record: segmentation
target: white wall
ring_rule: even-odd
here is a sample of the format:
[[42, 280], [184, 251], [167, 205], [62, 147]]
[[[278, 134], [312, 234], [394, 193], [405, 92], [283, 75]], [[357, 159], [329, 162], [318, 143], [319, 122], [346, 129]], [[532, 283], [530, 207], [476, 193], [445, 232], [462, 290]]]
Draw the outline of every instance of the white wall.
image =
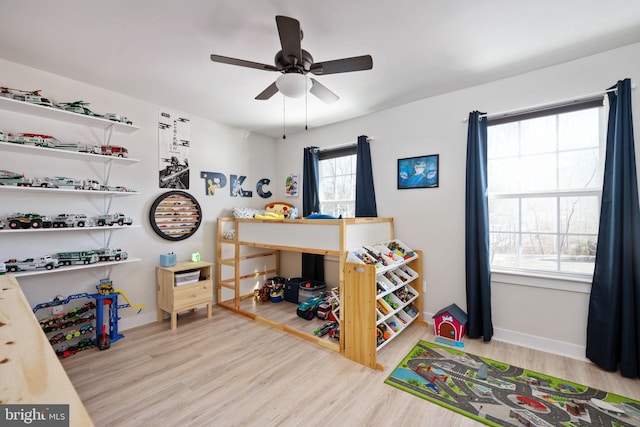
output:
[[[274, 173], [276, 164], [273, 138], [255, 135], [181, 112], [191, 119], [190, 193], [197, 198], [203, 210], [203, 223], [194, 236], [179, 242], [170, 242], [157, 236], [149, 226], [148, 213], [154, 198], [168, 190], [158, 188], [158, 109], [172, 111], [170, 106], [160, 106], [9, 62], [0, 60], [3, 86], [21, 89], [43, 89], [43, 95], [61, 102], [83, 100], [91, 103], [90, 108], [98, 113], [115, 112], [127, 115], [140, 129], [131, 135], [113, 134], [111, 144], [128, 147], [130, 157], [141, 161], [132, 165], [113, 165], [110, 184], [126, 186], [141, 191], [141, 195], [115, 198], [110, 212], [123, 212], [132, 217], [138, 228], [114, 231], [111, 236], [111, 247], [121, 247], [133, 257], [142, 258], [141, 262], [106, 268], [100, 268], [19, 278], [19, 281], [31, 305], [46, 301], [57, 295], [65, 296], [76, 293], [93, 292], [99, 279], [109, 276], [114, 282], [114, 286], [123, 290], [133, 304], [146, 304], [140, 315], [131, 309], [121, 310], [121, 329], [156, 321], [155, 268], [159, 261], [159, 255], [170, 252], [177, 253], [179, 262], [189, 260], [192, 252], [200, 251], [203, 260], [215, 262], [216, 217], [223, 215], [228, 216], [233, 206], [262, 207], [269, 199], [263, 199], [255, 192], [255, 183], [263, 177], [273, 181], [265, 190], [284, 185], [284, 175]], [[102, 245], [102, 233], [68, 232], [14, 234], [0, 234], [0, 256], [2, 260], [42, 255], [58, 251], [90, 249]], [[0, 217], [19, 211], [30, 211], [46, 214], [81, 212], [96, 216], [102, 208], [102, 198], [63, 194], [39, 194], [11, 192], [0, 192]], [[59, 175], [77, 178], [94, 178], [102, 175], [102, 166], [66, 159], [62, 160], [4, 152], [0, 159], [0, 168], [36, 176]], [[104, 133], [79, 126], [64, 124], [0, 110], [0, 129], [9, 132], [29, 132], [51, 134], [62, 140], [100, 143]], [[229, 187], [217, 190], [215, 196], [206, 196], [200, 170], [247, 176], [243, 189], [254, 191], [251, 198], [230, 197]]]
[[[464, 221], [465, 169], [467, 125], [462, 120], [473, 110], [494, 113], [562, 100], [602, 91], [628, 76], [634, 83], [640, 81], [640, 43], [627, 47], [495, 82], [423, 100], [349, 121], [289, 136], [277, 143], [277, 170], [289, 172], [302, 171], [302, 151], [305, 146], [329, 147], [355, 141], [358, 135], [365, 134], [374, 139], [371, 146], [374, 180], [379, 216], [395, 217], [396, 237], [413, 247], [424, 251], [423, 267], [426, 289], [424, 312], [428, 319], [439, 309], [454, 302], [465, 309]], [[494, 282], [492, 288], [493, 319], [495, 330], [494, 339], [509, 341], [582, 359], [586, 342], [586, 324], [589, 294], [583, 292], [564, 291]], [[430, 154], [440, 154], [440, 185], [438, 189], [396, 190], [396, 159]], [[635, 107], [639, 105], [640, 90], [635, 90], [632, 95]], [[640, 126], [637, 112], [635, 118], [636, 135]]]

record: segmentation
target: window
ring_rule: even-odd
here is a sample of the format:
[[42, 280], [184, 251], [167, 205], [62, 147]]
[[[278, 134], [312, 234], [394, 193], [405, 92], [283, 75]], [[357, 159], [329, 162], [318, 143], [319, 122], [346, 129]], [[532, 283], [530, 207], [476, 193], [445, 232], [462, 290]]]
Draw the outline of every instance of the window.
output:
[[602, 186], [603, 148], [600, 126], [602, 109], [590, 105], [585, 108], [569, 112], [547, 111], [545, 115], [517, 117], [512, 121], [488, 122], [488, 183], [489, 205], [490, 259], [492, 268], [589, 275], [593, 275], [598, 229]]
[[342, 215], [343, 218], [351, 217], [355, 217], [355, 196], [356, 174], [356, 145], [337, 149], [320, 151], [319, 156], [319, 196], [321, 213], [336, 216]]

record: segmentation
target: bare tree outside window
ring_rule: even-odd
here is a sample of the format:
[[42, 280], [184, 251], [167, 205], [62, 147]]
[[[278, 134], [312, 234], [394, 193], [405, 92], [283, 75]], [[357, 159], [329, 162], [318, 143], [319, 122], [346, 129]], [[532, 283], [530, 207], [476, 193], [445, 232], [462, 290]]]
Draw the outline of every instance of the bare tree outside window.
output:
[[331, 158], [319, 161], [320, 199], [320, 203], [321, 213], [345, 218], [350, 217], [355, 217], [355, 189], [356, 157], [355, 153], [354, 154]]
[[490, 252], [491, 268], [526, 270], [593, 275], [602, 185], [602, 172], [600, 118], [601, 108], [590, 108], [582, 110], [533, 118], [488, 126], [488, 172]]

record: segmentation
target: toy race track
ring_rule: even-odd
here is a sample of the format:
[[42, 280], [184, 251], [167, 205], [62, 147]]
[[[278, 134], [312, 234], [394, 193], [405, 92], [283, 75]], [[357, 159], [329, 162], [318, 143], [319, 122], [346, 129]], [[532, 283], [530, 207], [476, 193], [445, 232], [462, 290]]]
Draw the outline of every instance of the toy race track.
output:
[[592, 388], [467, 353], [421, 340], [387, 379], [386, 383], [488, 425], [505, 426], [640, 426], [640, 402]]

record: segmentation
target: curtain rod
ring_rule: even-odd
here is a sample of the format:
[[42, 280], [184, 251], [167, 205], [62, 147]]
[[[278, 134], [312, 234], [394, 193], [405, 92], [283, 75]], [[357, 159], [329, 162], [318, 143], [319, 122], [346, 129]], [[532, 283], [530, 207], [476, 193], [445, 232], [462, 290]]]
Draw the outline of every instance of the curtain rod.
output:
[[[331, 150], [335, 150], [345, 148], [353, 147], [357, 146], [357, 142], [349, 142], [351, 143], [347, 143], [333, 146], [318, 148], [322, 151]], [[370, 137], [368, 137], [366, 142], [370, 142], [374, 141], [374, 138]]]
[[[540, 109], [545, 109], [557, 105], [567, 104], [573, 102], [578, 102], [605, 95], [610, 92], [618, 90], [615, 88], [605, 90], [590, 94], [560, 100], [552, 102], [545, 103], [523, 108], [488, 114], [487, 113], [479, 115], [479, 118], [486, 118], [490, 119], [502, 116], [507, 116], [519, 113], [530, 112], [534, 112]], [[463, 123], [468, 122], [468, 116], [462, 119]], [[636, 90], [636, 85], [632, 83], [632, 90]]]

